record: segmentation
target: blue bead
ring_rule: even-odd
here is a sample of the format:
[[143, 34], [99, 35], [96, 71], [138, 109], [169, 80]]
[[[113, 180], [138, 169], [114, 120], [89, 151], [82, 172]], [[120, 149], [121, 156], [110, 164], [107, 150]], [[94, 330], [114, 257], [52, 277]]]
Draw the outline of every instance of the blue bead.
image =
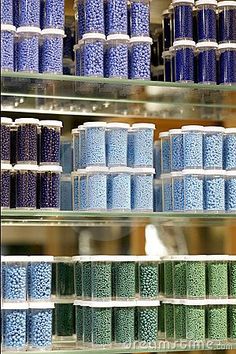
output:
[[130, 70], [129, 77], [132, 79], [139, 79], [150, 80], [150, 75], [151, 53], [151, 47], [150, 43], [141, 42], [131, 43], [130, 64], [129, 72]]
[[171, 18], [171, 14], [169, 13], [167, 13], [163, 15], [162, 25], [163, 33], [163, 49], [164, 51], [169, 50], [172, 44], [171, 41], [172, 43], [171, 25], [172, 27]]
[[123, 34], [127, 34], [127, 0], [107, 0], [107, 13], [104, 15], [108, 16], [107, 21], [108, 22], [107, 35], [114, 34], [119, 34], [119, 33]]
[[134, 167], [153, 167], [153, 143], [154, 131], [154, 127], [146, 128], [142, 128], [138, 126], [139, 124], [135, 125], [132, 126], [132, 127], [134, 131]]
[[202, 168], [203, 166], [203, 135], [201, 131], [194, 131], [194, 127], [192, 131], [185, 131], [183, 134], [184, 159], [184, 168]]
[[1, 0], [1, 24], [8, 24], [13, 25], [13, 0]]
[[46, 0], [45, 5], [45, 21], [44, 28], [55, 28], [59, 29], [64, 30], [64, 18], [65, 14], [64, 7], [64, 0]]
[[45, 24], [45, 0], [40, 0], [40, 28], [43, 29]]
[[75, 74], [76, 76], [80, 76], [81, 74], [81, 49], [82, 48], [78, 47], [75, 50]]
[[130, 13], [131, 19], [131, 35], [132, 37], [141, 36], [149, 36], [150, 32], [150, 6], [149, 1], [143, 0], [139, 0], [141, 1], [131, 1], [131, 15]]
[[108, 167], [117, 166], [127, 166], [127, 152], [128, 130], [128, 126], [127, 124], [127, 128], [118, 128], [108, 127], [107, 131], [106, 132], [106, 153], [107, 165]]
[[141, 174], [135, 173], [131, 178], [131, 209], [135, 211], [153, 211], [153, 175], [151, 174]]
[[192, 14], [193, 6], [190, 4], [185, 4], [181, 5], [176, 5], [174, 8], [174, 36], [175, 40], [186, 39], [192, 39], [193, 35], [193, 18]]
[[236, 133], [227, 133], [227, 131], [224, 140], [224, 168], [227, 170], [236, 170], [236, 152], [235, 154], [236, 148]]
[[40, 0], [19, 0], [19, 10], [20, 8], [19, 17], [19, 26], [29, 26], [40, 27]]
[[66, 177], [63, 176], [61, 179], [60, 194], [60, 210], [66, 210], [68, 211], [72, 210], [72, 187], [71, 178], [70, 176]]
[[184, 165], [184, 161], [183, 150], [184, 152], [183, 145], [183, 135], [180, 131], [179, 133], [172, 133], [170, 134], [171, 148], [171, 170], [174, 171], [180, 171], [183, 169]]
[[203, 153], [204, 169], [222, 169], [223, 167], [223, 132], [213, 132], [208, 131], [210, 132], [205, 132], [203, 142], [204, 142], [203, 147]]
[[81, 60], [81, 75], [88, 76], [103, 77], [104, 75], [104, 40], [98, 39], [88, 39], [90, 40], [85, 40], [83, 46], [82, 45]]
[[37, 187], [37, 171], [34, 171], [28, 170], [27, 169], [23, 171], [17, 171], [16, 180], [16, 208], [25, 208], [36, 209], [36, 205]]
[[2, 323], [3, 335], [3, 340], [2, 344], [4, 349], [11, 350], [26, 350], [26, 320], [27, 316], [26, 314], [26, 310], [20, 309], [7, 309], [3, 311]]
[[14, 71], [14, 31], [3, 30], [2, 28], [1, 33], [1, 70], [4, 71]]
[[220, 175], [217, 175], [217, 171], [216, 171], [214, 176], [212, 176], [206, 175], [204, 181], [204, 210], [209, 211], [220, 211], [224, 212], [225, 210], [225, 183], [224, 176]]
[[52, 309], [31, 309], [29, 313], [29, 326], [28, 324], [29, 331], [29, 335], [28, 339], [30, 348], [46, 349], [50, 349], [52, 344]]
[[85, 175], [81, 175], [79, 181], [79, 210], [86, 210], [87, 206], [87, 176]]
[[223, 6], [219, 8], [219, 42], [236, 42], [236, 25], [235, 27], [236, 19], [236, 7], [230, 7], [226, 5], [225, 7]]
[[3, 268], [4, 269], [3, 274], [3, 299], [6, 301], [11, 301], [17, 302], [22, 301], [26, 301], [26, 291], [27, 269], [27, 263], [22, 262], [18, 262], [17, 260], [14, 262], [5, 262]]
[[161, 140], [161, 172], [164, 173], [169, 173], [171, 169], [171, 157], [170, 140], [169, 135], [164, 137], [164, 135], [162, 138], [160, 134]]
[[133, 167], [134, 165], [134, 134], [135, 134], [133, 130], [129, 130], [128, 133], [128, 139], [127, 156], [127, 164], [129, 167]]
[[11, 181], [10, 174], [10, 170], [4, 170], [2, 164], [1, 173], [1, 208], [10, 208], [10, 179]]
[[193, 82], [194, 80], [194, 51], [193, 47], [190, 47], [180, 46], [175, 48], [175, 81], [189, 82]]
[[215, 42], [217, 41], [216, 30], [216, 8], [213, 4], [213, 6], [206, 4], [208, 5], [202, 5], [198, 10], [197, 16], [198, 30], [198, 40], [199, 42], [204, 41], [211, 41]]
[[128, 79], [128, 43], [125, 41], [120, 41], [119, 43], [118, 39], [115, 43], [109, 43], [108, 41], [107, 56], [107, 62], [105, 62], [105, 66], [107, 66], [107, 73], [108, 71], [107, 77], [126, 79]]
[[45, 164], [50, 163], [59, 164], [60, 162], [60, 127], [45, 126], [41, 126], [41, 156], [40, 161], [42, 164], [47, 163]]
[[173, 200], [173, 211], [184, 211], [184, 181], [182, 176], [173, 176], [172, 179]]
[[28, 266], [28, 295], [30, 299], [30, 301], [35, 301], [42, 300], [40, 301], [50, 300], [51, 298], [51, 288], [52, 268], [52, 264], [49, 262], [37, 261], [39, 262], [31, 262]]
[[108, 177], [107, 182], [107, 201], [108, 209], [111, 210], [128, 210], [128, 212], [131, 208], [131, 177], [129, 172], [127, 173], [111, 172]]
[[235, 84], [236, 82], [236, 49], [230, 49], [230, 46], [229, 49], [224, 49], [220, 50], [220, 55], [219, 72], [220, 70], [219, 77], [219, 83], [222, 84]]
[[154, 212], [161, 212], [162, 210], [162, 185], [160, 180], [158, 180], [157, 183], [154, 183]]
[[166, 212], [171, 211], [173, 210], [172, 193], [172, 184], [171, 177], [168, 175], [162, 175], [162, 181], [163, 179], [162, 186], [162, 195], [163, 211]]
[[17, 71], [20, 72], [39, 72], [39, 36], [38, 34], [30, 33], [23, 33], [19, 35], [17, 50], [18, 55], [17, 62]]
[[166, 55], [164, 58], [164, 81], [167, 82], [171, 82], [171, 55]]
[[86, 126], [86, 154], [87, 166], [106, 166], [106, 162], [105, 143], [105, 126], [99, 126], [98, 124], [97, 128], [95, 125], [94, 127]]
[[231, 212], [236, 212], [236, 176], [234, 175], [228, 175], [226, 178], [226, 182], [225, 199], [226, 211]]
[[106, 210], [107, 208], [107, 177], [106, 173], [100, 172], [94, 172], [90, 174], [90, 172], [88, 172], [87, 183], [87, 210]]
[[43, 209], [59, 209], [60, 207], [60, 172], [51, 172], [49, 166], [49, 170], [44, 172], [41, 172], [40, 177], [40, 208]]
[[216, 84], [217, 79], [216, 68], [216, 49], [212, 48], [208, 48], [206, 49], [200, 49], [200, 51], [198, 55], [198, 83], [207, 83]]
[[47, 73], [62, 74], [63, 70], [63, 36], [54, 34], [53, 36], [52, 34], [46, 35], [47, 34], [43, 35], [42, 54], [42, 71], [43, 73]]
[[160, 141], [156, 141], [154, 144], [154, 150], [153, 157], [155, 172], [155, 178], [158, 179], [160, 177], [161, 173], [161, 145]]
[[10, 163], [10, 147], [11, 147], [10, 143], [10, 139], [11, 129], [10, 127], [11, 123], [5, 123], [1, 122], [1, 132], [0, 130], [1, 138], [1, 144], [0, 148], [1, 154], [1, 161], [5, 163]]
[[185, 207], [185, 211], [203, 211], [203, 176], [200, 174], [186, 174], [184, 177], [184, 189]]
[[76, 42], [78, 42], [82, 37], [85, 33], [85, 7], [84, 0], [78, 0], [78, 5], [76, 11], [77, 9], [77, 27], [76, 25], [77, 33], [77, 38]]
[[73, 210], [79, 210], [79, 194], [80, 196], [79, 191], [79, 176], [77, 175], [72, 175], [72, 180], [73, 196]]
[[103, 34], [105, 29], [104, 22], [104, 9], [103, 0], [85, 0], [85, 32], [88, 33], [101, 33]]
[[37, 164], [38, 147], [37, 146], [37, 123], [33, 124], [29, 123], [23, 123], [18, 125], [17, 136], [17, 162], [19, 163], [23, 163], [28, 162]]

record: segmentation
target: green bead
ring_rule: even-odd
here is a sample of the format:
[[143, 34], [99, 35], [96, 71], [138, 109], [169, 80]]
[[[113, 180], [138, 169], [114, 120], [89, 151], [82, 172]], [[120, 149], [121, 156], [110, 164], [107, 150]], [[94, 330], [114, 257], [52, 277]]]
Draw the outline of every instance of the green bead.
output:
[[190, 261], [186, 263], [187, 265], [187, 269], [186, 273], [187, 277], [187, 292], [188, 297], [192, 298], [196, 297], [197, 298], [205, 298], [206, 296], [206, 278], [205, 263], [200, 261], [201, 262], [195, 261]]
[[235, 340], [236, 340], [236, 305], [229, 305], [228, 310], [228, 317], [229, 315], [228, 324], [229, 322], [228, 330], [229, 338]]
[[174, 337], [174, 306], [171, 304], [164, 304], [165, 310], [165, 329], [166, 339], [173, 339]]
[[226, 340], [227, 338], [227, 306], [225, 305], [218, 305], [220, 306], [214, 305], [216, 306], [209, 306], [207, 310], [207, 333], [208, 339], [222, 340]]
[[168, 297], [172, 297], [173, 295], [173, 265], [171, 261], [165, 261], [164, 264], [164, 278], [165, 282], [164, 283], [165, 291], [165, 295]]
[[204, 306], [193, 306], [189, 305], [187, 306], [186, 307], [186, 338], [187, 340], [200, 341], [205, 340], [205, 310]]
[[83, 321], [83, 313], [84, 311], [82, 306], [80, 306], [76, 305], [75, 308], [76, 308], [75, 313], [76, 311], [76, 336], [77, 342], [82, 342], [83, 340], [83, 335], [84, 331], [83, 330], [84, 326]]
[[80, 262], [76, 262], [75, 265], [75, 271], [74, 269], [75, 275], [75, 293], [77, 297], [81, 297], [82, 295], [82, 263]]
[[90, 265], [93, 263], [89, 262], [82, 262], [82, 282], [83, 296], [90, 299], [92, 294], [91, 281], [91, 270], [92, 266]]
[[233, 262], [229, 262], [229, 293], [231, 297], [235, 298], [236, 296], [236, 262], [232, 261]]
[[72, 262], [60, 262], [56, 263], [56, 292], [58, 297], [71, 296], [75, 295], [74, 294], [74, 266]]
[[228, 295], [228, 279], [227, 262], [215, 261], [213, 262], [208, 262], [207, 269], [207, 275], [208, 291], [208, 295], [215, 298], [220, 297], [227, 297]]
[[62, 303], [60, 304], [55, 304], [55, 311], [56, 327], [55, 332], [56, 336], [61, 337], [70, 337], [74, 335], [75, 331], [75, 320], [74, 307], [73, 303]]
[[94, 298], [111, 298], [112, 292], [111, 285], [112, 287], [111, 276], [111, 263], [105, 262], [93, 262], [92, 265], [92, 275], [91, 273], [92, 281], [92, 293]]
[[120, 308], [115, 308], [114, 311], [114, 338], [116, 343], [124, 344], [132, 344], [134, 341], [134, 320], [135, 308], [129, 307], [122, 307]]
[[185, 297], [186, 295], [186, 262], [184, 261], [174, 261], [173, 264], [173, 270], [174, 288], [174, 293], [175, 297]]
[[147, 343], [156, 343], [158, 336], [158, 307], [139, 307], [138, 310], [138, 334], [139, 340], [142, 344]]
[[87, 307], [83, 307], [83, 341], [86, 343], [91, 344], [92, 342], [92, 310], [91, 308], [86, 306]]
[[175, 339], [179, 340], [184, 339], [186, 339], [186, 306], [184, 305], [174, 305], [174, 316], [175, 322], [174, 320], [175, 332]]
[[136, 292], [136, 277], [135, 262], [117, 262], [115, 267], [116, 271], [116, 297], [119, 298], [124, 298], [131, 299], [135, 298]]
[[159, 281], [158, 274], [159, 276], [158, 267], [158, 263], [154, 262], [143, 262], [145, 263], [140, 263], [139, 268], [139, 287], [140, 297], [143, 298], [157, 298], [159, 293]]

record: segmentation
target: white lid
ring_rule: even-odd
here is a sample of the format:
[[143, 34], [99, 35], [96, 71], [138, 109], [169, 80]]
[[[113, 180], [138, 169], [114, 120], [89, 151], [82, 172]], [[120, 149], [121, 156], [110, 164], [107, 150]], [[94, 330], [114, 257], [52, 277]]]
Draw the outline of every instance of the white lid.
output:
[[5, 262], [28, 262], [29, 260], [29, 256], [2, 256], [4, 257], [3, 260]]
[[155, 130], [155, 124], [149, 123], [136, 123], [132, 125], [132, 129], [150, 129]]
[[190, 4], [194, 5], [194, 0], [172, 0], [173, 7], [174, 6], [180, 4], [178, 3], [183, 3]]
[[11, 124], [12, 123], [12, 119], [7, 117], [1, 117], [1, 124]]
[[171, 57], [172, 56], [172, 52], [169, 50], [167, 51], [163, 51], [162, 54], [162, 58]]
[[89, 39], [98, 39], [105, 40], [105, 35], [100, 33], [87, 33], [83, 35], [82, 40]]
[[183, 176], [183, 175], [182, 171], [177, 171], [169, 173], [171, 174], [171, 177], [179, 177]]
[[34, 171], [39, 171], [39, 167], [38, 165], [28, 164], [16, 164], [13, 169], [17, 171], [29, 171], [27, 170]]
[[207, 132], [219, 132], [223, 133], [225, 132], [225, 128], [224, 127], [216, 126], [206, 126], [205, 128], [204, 126], [204, 131]]
[[136, 307], [156, 307], [160, 306], [160, 301], [158, 300], [136, 300]]
[[20, 118], [15, 120], [15, 124], [32, 124], [39, 125], [39, 120], [34, 118]]
[[39, 167], [39, 171], [42, 172], [62, 172], [62, 167], [57, 165], [42, 165]]
[[133, 168], [132, 171], [133, 169], [133, 174], [153, 174], [151, 175], [155, 174], [155, 169], [153, 168]]
[[225, 133], [228, 134], [232, 134], [230, 133], [235, 134], [236, 134], [236, 128], [225, 128]]
[[87, 255], [85, 256], [73, 256], [72, 259], [73, 261], [77, 261], [86, 262], [91, 261], [91, 256], [87, 256]]
[[203, 169], [186, 169], [182, 171], [183, 175], [193, 175], [191, 174], [200, 175], [204, 175], [204, 171], [205, 172]]
[[47, 301], [49, 302], [44, 301], [40, 302], [42, 301], [38, 301], [36, 302], [30, 302], [29, 305], [29, 309], [53, 309], [55, 307], [54, 302]]
[[124, 34], [111, 34], [113, 35], [108, 35], [107, 37], [107, 41], [114, 40], [124, 40], [129, 41], [130, 37], [128, 35]]
[[85, 169], [86, 173], [95, 173], [93, 174], [100, 173], [108, 173], [109, 170], [108, 167], [102, 166], [91, 166], [89, 167], [88, 167]]
[[206, 261], [211, 261], [209, 262], [216, 261], [227, 261], [229, 256], [227, 255], [208, 255]]
[[123, 166], [119, 167], [113, 167], [109, 169], [109, 173], [129, 173], [131, 174], [133, 170], [133, 169], [129, 167], [124, 167], [126, 166], [122, 167]]
[[113, 306], [113, 302], [111, 301], [82, 301], [78, 303], [77, 302], [76, 300], [74, 303], [75, 306], [78, 305], [85, 307], [96, 308], [112, 308]]
[[67, 256], [59, 257], [55, 256], [57, 257], [54, 257], [54, 263], [61, 262], [69, 263], [73, 262], [72, 257]]
[[208, 299], [208, 305], [215, 305], [213, 306], [218, 305], [236, 305], [236, 299], [232, 299], [228, 298], [230, 299]]
[[153, 42], [152, 38], [150, 37], [145, 36], [141, 37], [143, 36], [139, 36], [137, 37], [133, 37], [130, 39], [130, 43], [144, 42], [147, 43], [152, 44]]
[[208, 305], [209, 301], [208, 299], [184, 299], [183, 301], [183, 305], [188, 306], [203, 306]]
[[161, 145], [161, 141], [160, 140], [156, 140], [154, 143], [154, 147], [158, 146], [159, 148]]
[[12, 25], [8, 24], [1, 24], [1, 31], [7, 31], [16, 32], [16, 27]]
[[225, 176], [230, 177], [236, 177], [236, 171], [235, 170], [233, 171], [227, 171], [225, 172]]
[[208, 260], [208, 256], [206, 255], [186, 255], [185, 257], [185, 261], [188, 261], [186, 262], [191, 261], [189, 262], [193, 261], [202, 262], [200, 261], [205, 262]]
[[195, 6], [198, 7], [196, 6], [206, 5], [210, 5], [217, 6], [217, 0], [199, 0], [195, 2]]
[[16, 303], [5, 303], [1, 304], [2, 308], [2, 310], [25, 310], [29, 308], [29, 306], [27, 302], [18, 302]]
[[171, 258], [171, 260], [176, 261], [184, 261], [186, 256], [187, 255], [172, 255]]
[[62, 121], [54, 120], [43, 120], [39, 122], [39, 125], [42, 126], [46, 126], [59, 127], [63, 127]]
[[74, 306], [82, 306], [82, 304], [86, 301], [80, 300], [76, 300], [73, 302]]
[[159, 138], [169, 137], [169, 132], [167, 131], [165, 132], [160, 132], [159, 134]]
[[236, 261], [236, 255], [229, 255], [228, 258], [229, 261]]
[[137, 256], [137, 261], [140, 262], [157, 262], [159, 263], [161, 259], [160, 256], [154, 256], [146, 255], [144, 256]]
[[80, 125], [77, 127], [79, 131], [85, 131], [85, 126], [84, 125]]
[[137, 256], [131, 256], [129, 255], [125, 256], [117, 255], [117, 256], [115, 255], [113, 259], [113, 262], [136, 262], [137, 260]]
[[1, 163], [1, 170], [12, 170], [12, 165], [10, 164]]
[[127, 300], [123, 301], [113, 301], [113, 307], [122, 308], [131, 307], [135, 307], [136, 305], [136, 301], [134, 300], [132, 301]]
[[78, 169], [74, 172], [77, 172], [78, 175], [83, 175], [81, 176], [87, 175], [86, 168], [82, 169]]
[[236, 49], [236, 43], [222, 43], [218, 45], [218, 49], [220, 50], [235, 49]]
[[96, 256], [91, 256], [91, 262], [112, 262], [114, 257], [115, 256], [107, 255], [94, 255]]
[[48, 29], [43, 29], [41, 32], [42, 35], [49, 35], [47, 34], [58, 35], [65, 36], [65, 34], [64, 30], [60, 29], [50, 28], [46, 28]]
[[88, 122], [84, 123], [83, 127], [89, 128], [92, 127], [90, 128], [95, 127], [106, 127], [107, 123], [105, 122], [101, 122], [98, 121], [94, 122]]
[[196, 46], [195, 42], [191, 40], [177, 40], [179, 41], [175, 41], [173, 44], [174, 49], [176, 47], [180, 47], [185, 46], [190, 47], [188, 46], [194, 47]]
[[200, 42], [196, 44], [196, 48], [199, 49], [204, 48], [208, 49], [209, 48], [217, 49], [218, 47], [218, 43], [216, 42]]
[[118, 128], [129, 129], [130, 127], [131, 126], [127, 123], [119, 123], [113, 122], [115, 123], [107, 123], [107, 128]]
[[215, 177], [220, 176], [225, 176], [225, 172], [227, 171], [223, 170], [204, 170], [204, 174], [207, 176], [217, 176]]
[[73, 50], [76, 51], [77, 49], [81, 49], [80, 48], [83, 43], [83, 40], [82, 39], [78, 41], [78, 43], [73, 46]]
[[161, 174], [160, 178], [162, 179], [171, 178], [171, 173], [164, 173], [166, 174]]
[[225, 7], [229, 6], [236, 7], [236, 1], [222, 1], [218, 2], [218, 8], [221, 7]]
[[162, 16], [169, 15], [170, 13], [168, 9], [167, 9], [162, 12]]
[[204, 126], [198, 125], [188, 125], [186, 126], [182, 126], [182, 131], [202, 131], [204, 130]]
[[74, 134], [79, 134], [80, 129], [76, 128], [75, 128], [71, 130], [71, 133]]
[[170, 131], [169, 129], [169, 134], [171, 135], [174, 134], [172, 135], [178, 134], [182, 134], [182, 129], [171, 129]]
[[33, 27], [27, 26], [21, 26], [23, 27], [18, 27], [17, 29], [17, 33], [34, 33], [39, 34], [41, 33], [41, 29], [38, 27], [31, 26]]
[[52, 256], [29, 256], [29, 262], [52, 262], [54, 261], [54, 257]]

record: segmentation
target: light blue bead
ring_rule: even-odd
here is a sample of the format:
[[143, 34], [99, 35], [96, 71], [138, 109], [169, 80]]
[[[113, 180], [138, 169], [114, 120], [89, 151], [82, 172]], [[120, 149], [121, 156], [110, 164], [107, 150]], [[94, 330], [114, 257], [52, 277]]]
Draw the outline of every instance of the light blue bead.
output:
[[172, 182], [170, 177], [164, 177], [164, 175], [162, 175], [163, 181], [162, 190], [162, 194], [163, 210], [164, 212], [168, 212], [173, 210], [172, 192]]
[[79, 209], [82, 210], [86, 210], [87, 206], [87, 176], [80, 175], [80, 186], [79, 203]]
[[216, 171], [216, 176], [212, 176], [206, 175], [204, 181], [204, 210], [209, 211], [224, 211], [225, 209], [225, 183], [224, 176], [221, 175], [219, 176]]
[[137, 79], [150, 80], [150, 75], [151, 75], [150, 71], [151, 61], [151, 47], [150, 43], [142, 42], [135, 42], [137, 43], [132, 43], [130, 51], [129, 77], [132, 79]]
[[162, 184], [160, 183], [155, 183], [154, 181], [154, 212], [161, 212], [162, 210]]
[[173, 199], [173, 211], [183, 211], [184, 209], [184, 182], [183, 177], [177, 176], [179, 177], [173, 177], [172, 180]]
[[204, 168], [205, 169], [222, 169], [223, 167], [223, 133], [218, 132], [214, 132], [214, 133], [209, 132], [204, 134], [203, 154]]
[[42, 48], [42, 71], [43, 73], [47, 73], [62, 74], [63, 72], [63, 36], [61, 35], [43, 35]]
[[22, 33], [19, 38], [18, 41], [18, 48], [17, 71], [20, 72], [35, 72], [35, 73], [39, 72], [39, 36], [38, 34]]
[[24, 350], [26, 346], [26, 329], [27, 309], [7, 309], [3, 310], [2, 319], [2, 328], [3, 332], [2, 333], [3, 337], [2, 345], [4, 349], [8, 350], [12, 349], [13, 350]]
[[108, 25], [107, 34], [119, 34], [119, 33], [123, 34], [127, 34], [127, 0], [107, 0], [107, 5], [108, 9], [107, 13], [108, 19], [107, 18]]
[[155, 173], [155, 178], [158, 179], [160, 177], [161, 173], [161, 147], [160, 140], [159, 142], [155, 142], [154, 147], [153, 159], [154, 163]]
[[64, 174], [70, 174], [72, 170], [72, 155], [73, 150], [72, 148], [72, 144], [71, 140], [61, 140], [60, 147], [60, 165], [62, 166], [62, 170]]
[[183, 147], [183, 135], [180, 133], [172, 133], [174, 134], [170, 134], [171, 148], [171, 171], [179, 171], [183, 170], [184, 164], [184, 159], [183, 152], [184, 154]]
[[128, 79], [128, 43], [121, 43], [123, 42], [110, 44], [109, 43], [108, 41], [107, 56], [107, 62], [105, 62], [105, 66], [107, 66], [106, 70], [108, 77], [126, 79]]
[[127, 151], [128, 131], [128, 127], [126, 128], [117, 128], [109, 127], [106, 132], [106, 151], [107, 165], [108, 167], [117, 166], [127, 166]]
[[51, 348], [52, 342], [52, 309], [30, 309], [29, 314], [29, 320], [28, 327], [29, 331], [28, 340], [30, 348], [49, 349]]
[[199, 174], [200, 175], [191, 174], [189, 175], [185, 175], [184, 178], [184, 187], [185, 207], [185, 211], [203, 211], [203, 175]]
[[129, 130], [131, 131], [128, 131], [128, 139], [127, 156], [127, 164], [129, 167], [133, 167], [134, 165], [134, 136], [135, 132], [133, 130]]
[[92, 174], [88, 173], [87, 182], [87, 209], [90, 210], [106, 210], [107, 208], [107, 177], [106, 173], [99, 172]]
[[74, 175], [72, 176], [73, 184], [73, 210], [79, 210], [79, 177], [78, 175]]
[[201, 132], [193, 131], [186, 131], [188, 132], [184, 132], [183, 136], [184, 156], [184, 167], [185, 169], [190, 168], [202, 168], [203, 166], [203, 136]]
[[14, 32], [12, 31], [1, 30], [1, 70], [4, 71], [14, 71]]
[[170, 144], [170, 140], [169, 136], [167, 136], [161, 138], [161, 164], [162, 168], [161, 169], [163, 174], [168, 173], [170, 172], [171, 168], [171, 155]]
[[135, 211], [153, 211], [153, 175], [151, 174], [139, 174], [135, 173], [131, 178], [131, 209]]
[[61, 181], [60, 201], [60, 209], [63, 210], [69, 211], [72, 210], [72, 186], [71, 177], [66, 177], [62, 176]]
[[145, 1], [141, 0], [142, 1], [131, 1], [131, 35], [132, 37], [139, 36], [149, 36], [150, 32], [150, 8], [149, 1]]
[[133, 126], [134, 130], [134, 167], [153, 167], [153, 143], [154, 129], [150, 128], [139, 128], [135, 125]]
[[229, 212], [235, 212], [236, 210], [236, 176], [227, 176], [226, 181], [225, 199], [226, 209]]
[[36, 300], [50, 300], [51, 296], [51, 286], [52, 268], [52, 264], [48, 262], [31, 262], [28, 267], [28, 294], [31, 301]]
[[236, 168], [236, 133], [228, 133], [225, 135], [224, 144], [224, 168], [227, 170], [235, 170]]
[[103, 34], [105, 29], [104, 26], [104, 9], [103, 0], [85, 0], [85, 32], [88, 33], [101, 33]]
[[131, 178], [130, 173], [121, 173], [117, 172], [119, 173], [113, 173], [109, 174], [107, 181], [107, 205], [109, 210], [128, 210], [128, 212], [131, 208]]
[[64, 18], [65, 14], [64, 7], [64, 0], [46, 0], [45, 7], [45, 28], [55, 28], [64, 30]]
[[87, 159], [86, 146], [86, 133], [85, 129], [81, 129], [80, 132], [79, 150], [79, 168], [82, 168], [80, 169], [86, 168]]
[[3, 270], [3, 299], [7, 301], [26, 301], [26, 295], [27, 273], [27, 263], [17, 262], [17, 259], [15, 263], [11, 262], [8, 262], [4, 263]]
[[106, 162], [105, 143], [105, 126], [99, 126], [99, 124], [96, 128], [96, 126], [92, 127], [86, 127], [86, 161], [87, 161], [86, 165], [89, 166], [106, 166]]
[[19, 10], [20, 8], [19, 17], [19, 26], [29, 26], [40, 27], [40, 0], [19, 0]]

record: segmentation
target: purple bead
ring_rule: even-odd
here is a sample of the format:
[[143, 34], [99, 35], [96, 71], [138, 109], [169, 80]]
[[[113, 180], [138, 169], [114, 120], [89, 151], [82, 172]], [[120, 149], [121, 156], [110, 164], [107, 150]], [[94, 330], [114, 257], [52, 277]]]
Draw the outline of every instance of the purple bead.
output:
[[85, 2], [85, 32], [88, 33], [101, 33], [103, 34], [105, 30], [104, 21], [104, 9], [103, 0], [84, 0]]
[[19, 19], [19, 25], [22, 26], [29, 26], [40, 27], [40, 0], [19, 0], [19, 6], [20, 10]]
[[150, 7], [149, 0], [135, 0], [131, 1], [131, 37], [142, 36], [149, 36], [150, 32]]
[[176, 5], [174, 8], [174, 25], [175, 23], [174, 30], [174, 36], [175, 40], [184, 39], [192, 39], [193, 35], [193, 18], [192, 14], [193, 6], [190, 4], [183, 4], [181, 5]]
[[82, 54], [81, 52], [82, 57], [81, 74], [85, 76], [90, 76], [103, 77], [104, 75], [104, 40], [98, 39], [92, 39], [88, 40], [85, 40], [85, 41], [82, 47]]
[[194, 47], [182, 46], [180, 46], [175, 48], [175, 80], [178, 81], [189, 82], [193, 82], [194, 80]]
[[128, 79], [128, 42], [126, 41], [115, 41], [115, 42], [108, 44], [108, 63], [105, 64], [108, 65], [108, 77], [117, 78]]
[[[28, 123], [30, 124], [21, 124], [18, 126], [17, 137], [17, 162], [26, 162], [37, 163], [37, 124], [32, 124]], [[16, 122], [17, 124], [17, 119]]]
[[220, 55], [219, 72], [220, 70], [219, 76], [219, 80], [220, 84], [231, 84], [236, 83], [236, 48], [220, 49], [220, 45], [219, 47], [220, 51]]
[[45, 23], [44, 28], [55, 28], [59, 29], [64, 30], [64, 4], [64, 0], [46, 0], [45, 5]]
[[216, 84], [216, 48], [210, 48], [200, 49], [198, 56], [198, 83], [211, 83]]
[[197, 16], [198, 36], [198, 41], [215, 41], [217, 40], [216, 35], [216, 10], [215, 6], [207, 5], [205, 5], [198, 10]]
[[56, 172], [44, 171], [46, 172], [41, 172], [40, 185], [40, 208], [43, 209], [59, 209], [60, 207], [60, 173]]
[[22, 171], [17, 171], [16, 182], [16, 190], [17, 194], [16, 201], [16, 208], [25, 208], [36, 209], [36, 205], [37, 183], [37, 171], [25, 170], [20, 170]]
[[42, 164], [47, 163], [55, 163], [59, 164], [60, 162], [60, 127], [41, 126], [41, 158], [40, 160]]
[[123, 34], [127, 34], [127, 0], [107, 0], [108, 11], [107, 13], [108, 17], [107, 22], [108, 20], [108, 29], [107, 33], [110, 34], [119, 34], [119, 33]]
[[8, 24], [13, 25], [13, 0], [1, 0], [1, 24]]
[[[233, 8], [232, 6], [231, 8], [226, 5], [224, 8], [222, 5], [220, 9], [219, 7], [219, 42], [236, 42], [236, 6]], [[222, 3], [220, 4], [223, 4], [223, 0]]]
[[1, 156], [1, 161], [7, 163], [11, 162], [10, 161], [10, 129], [11, 121], [9, 118], [9, 123], [4, 124], [3, 121], [4, 118], [1, 118], [1, 142], [0, 146]]
[[4, 208], [10, 208], [10, 170], [4, 169], [4, 165], [2, 163], [1, 170], [1, 207]]
[[151, 50], [151, 44], [146, 42], [135, 42], [131, 44], [130, 73], [130, 78], [133, 79], [139, 79], [150, 80], [150, 72]]
[[62, 74], [63, 70], [63, 35], [58, 34], [52, 34], [44, 35], [42, 31], [43, 36], [42, 55], [42, 71], [43, 73], [47, 73]]
[[14, 71], [14, 31], [4, 30], [2, 25], [1, 32], [1, 70], [4, 71]]
[[20, 72], [36, 72], [36, 74], [39, 70], [39, 35], [35, 33], [22, 33], [19, 38], [18, 41], [17, 47], [18, 47], [17, 51], [18, 55], [17, 64], [17, 71]]

